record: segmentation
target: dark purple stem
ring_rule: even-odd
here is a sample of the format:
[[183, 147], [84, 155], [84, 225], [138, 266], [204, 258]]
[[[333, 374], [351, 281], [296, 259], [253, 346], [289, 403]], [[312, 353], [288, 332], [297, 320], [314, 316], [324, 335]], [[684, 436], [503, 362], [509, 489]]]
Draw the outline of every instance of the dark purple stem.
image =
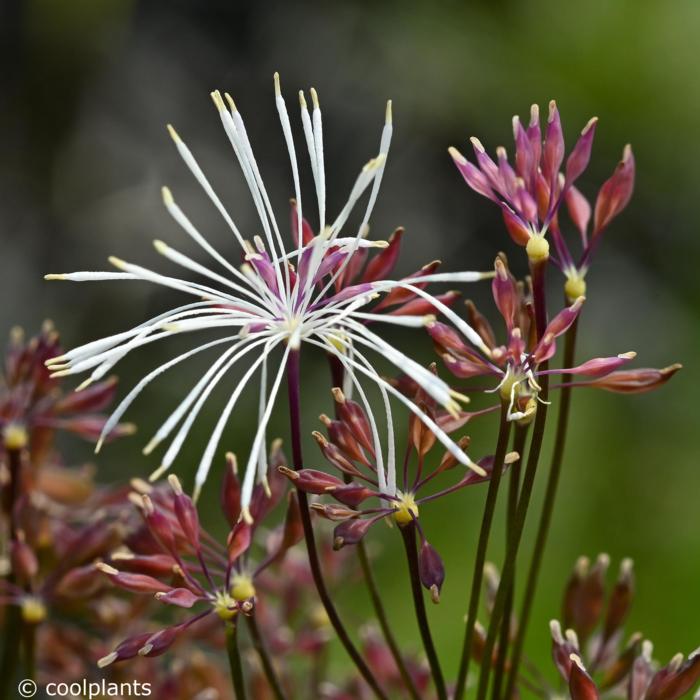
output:
[[[299, 489], [297, 492], [311, 572], [320, 598], [329, 619], [339, 639], [360, 673], [379, 699], [388, 700], [372, 673], [350, 638], [342, 622], [332, 601], [325, 583], [317, 552], [314, 533], [306, 494]], [[298, 350], [292, 350], [289, 354], [287, 369], [288, 395], [292, 444], [293, 468], [297, 470], [303, 469], [303, 457], [301, 435], [301, 398], [300, 375], [300, 354]]]

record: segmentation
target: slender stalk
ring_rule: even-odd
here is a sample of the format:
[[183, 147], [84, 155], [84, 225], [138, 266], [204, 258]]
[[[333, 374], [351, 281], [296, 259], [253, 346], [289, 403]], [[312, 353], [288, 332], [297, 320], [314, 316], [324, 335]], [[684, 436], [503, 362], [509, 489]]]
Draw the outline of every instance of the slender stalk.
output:
[[407, 668], [402, 654], [395, 637], [390, 627], [386, 613], [372, 571], [364, 543], [360, 541], [357, 546], [358, 557], [370, 595], [376, 616], [385, 639], [409, 694], [413, 700], [421, 700], [420, 696], [413, 680]]
[[[357, 554], [373, 607], [383, 635], [396, 664], [398, 670], [409, 694], [413, 700], [420, 700], [420, 696], [413, 680], [406, 666], [402, 653], [391, 628], [372, 570], [365, 543], [361, 540], [356, 546]], [[334, 356], [329, 354], [328, 356], [333, 386], [342, 388], [344, 377], [344, 369], [342, 363]], [[346, 483], [350, 483], [351, 479], [350, 475], [344, 474], [343, 477]]]
[[[505, 699], [511, 698], [513, 693], [524, 644], [525, 637], [538, 577], [547, 540], [562, 466], [570, 411], [572, 375], [563, 375], [560, 403], [552, 459], [534, 548], [527, 579], [526, 588], [520, 613], [518, 631], [513, 645], [510, 674], [506, 688]], [[565, 335], [563, 368], [571, 368], [574, 364], [576, 339], [578, 324], [577, 318]]]
[[413, 522], [399, 528], [404, 541], [410, 577], [411, 588], [413, 597], [416, 616], [425, 651], [431, 671], [437, 695], [438, 700], [448, 700], [447, 691], [442, 671], [432, 637], [426, 612], [424, 598], [420, 580], [416, 538], [416, 527]]
[[[513, 529], [515, 521], [520, 484], [520, 476], [526, 439], [529, 426], [516, 425], [512, 449], [522, 456], [510, 466], [510, 473], [507, 509], [506, 546]], [[515, 588], [515, 573], [509, 590], [503, 616], [498, 648], [498, 654], [494, 674], [494, 684], [492, 696], [495, 700], [499, 699], [510, 639], [512, 613]]]
[[511, 424], [507, 419], [508, 404], [502, 400], [501, 406], [498, 436], [492, 471], [487, 493], [481, 525], [472, 579], [467, 618], [460, 663], [455, 690], [455, 700], [462, 700], [466, 687], [466, 683], [471, 657], [475, 626], [477, 620], [480, 597], [483, 579], [483, 572], [493, 517], [495, 509], [504, 460], [508, 445]]
[[255, 615], [246, 617], [246, 619], [253, 644], [260, 659], [263, 670], [273, 695], [276, 700], [286, 700], [286, 696], [276, 672], [270, 656], [266, 647], [256, 620]]
[[[524, 477], [513, 526], [513, 530], [508, 540], [505, 559], [484, 648], [477, 692], [477, 700], [485, 700], [488, 689], [492, 657], [496, 639], [499, 633], [509, 594], [513, 586], [517, 556], [529, 507], [544, 436], [548, 406], [547, 402], [549, 382], [548, 375], [544, 374], [540, 379], [541, 388], [539, 394], [541, 401], [534, 420], [533, 433]], [[537, 339], [541, 339], [546, 329], [547, 319], [545, 280], [547, 260], [531, 264], [534, 311]], [[546, 369], [548, 363], [542, 363], [541, 368]]]
[[24, 668], [24, 678], [35, 680], [36, 670], [36, 625], [32, 624], [25, 624], [23, 634]]
[[238, 644], [238, 624], [227, 623], [226, 628], [226, 644], [235, 698], [237, 700], [246, 700], [246, 694], [245, 683]]
[[[307, 494], [299, 490], [297, 493], [310, 567], [320, 600], [339, 639], [360, 673], [378, 698], [388, 700], [371, 671], [354, 645], [340, 618], [327, 589], [318, 557], [308, 502]], [[293, 465], [296, 470], [303, 469], [303, 456], [301, 438], [300, 353], [296, 350], [290, 353], [287, 367], [288, 393], [292, 443]]]

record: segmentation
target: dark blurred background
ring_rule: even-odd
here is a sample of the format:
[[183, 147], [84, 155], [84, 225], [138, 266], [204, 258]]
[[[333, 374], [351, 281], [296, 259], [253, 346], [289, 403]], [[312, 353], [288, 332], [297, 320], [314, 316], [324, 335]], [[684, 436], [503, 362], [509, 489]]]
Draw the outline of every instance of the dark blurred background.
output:
[[[559, 592], [577, 555], [608, 551], [616, 568], [622, 556], [634, 557], [639, 579], [637, 603], [630, 625], [654, 639], [661, 660], [700, 644], [700, 524], [697, 432], [699, 253], [697, 222], [700, 4], [694, 0], [561, 3], [554, 0], [469, 2], [272, 2], [80, 0], [0, 2], [2, 81], [0, 99], [0, 333], [19, 323], [32, 332], [48, 316], [56, 322], [68, 347], [129, 327], [169, 306], [175, 297], [144, 285], [44, 283], [43, 273], [105, 268], [110, 253], [147, 265], [159, 265], [150, 240], [161, 237], [182, 248], [184, 237], [162, 208], [159, 187], [168, 183], [182, 207], [221, 248], [231, 241], [172, 146], [163, 125], [174, 123], [246, 232], [257, 233], [253, 208], [208, 93], [217, 87], [232, 93], [243, 115], [280, 219], [286, 221], [286, 200], [293, 192], [273, 99], [272, 73], [279, 69], [294, 124], [298, 126], [296, 90], [316, 86], [323, 108], [330, 212], [340, 208], [360, 166], [376, 152], [386, 97], [394, 100], [395, 138], [372, 226], [374, 237], [386, 237], [397, 224], [408, 229], [399, 272], [407, 273], [432, 258], [442, 258], [450, 269], [487, 269], [498, 249], [506, 249], [517, 270], [522, 257], [505, 235], [497, 209], [468, 190], [446, 155], [449, 144], [466, 150], [468, 136], [477, 134], [488, 147], [511, 144], [511, 115], [527, 115], [530, 103], [557, 98], [569, 145], [592, 114], [600, 118], [592, 162], [580, 185], [591, 197], [613, 169], [625, 143], [632, 142], [639, 170], [633, 203], [607, 233], [589, 278], [588, 300], [582, 323], [580, 357], [638, 350], [641, 365], [663, 366], [679, 360], [686, 368], [663, 391], [637, 398], [581, 391], [575, 396], [573, 430], [529, 641], [530, 656], [549, 663], [548, 620], [559, 613]], [[473, 489], [424, 510], [427, 531], [449, 564], [442, 605], [431, 610], [440, 649], [453, 676], [483, 492]], [[130, 412], [140, 434], [106, 450], [99, 462], [102, 478], [115, 480], [149, 473], [158, 462], [141, 456], [140, 448], [197, 374], [196, 362], [176, 377], [155, 383]], [[379, 531], [376, 566], [392, 617], [404, 638], [418, 640], [411, 616], [407, 581], [393, 573], [402, 563], [395, 533]], [[118, 366], [123, 392], [148, 368], [175, 355], [173, 347], [152, 346]], [[330, 411], [324, 366], [306, 368], [308, 430], [321, 410]], [[195, 466], [216, 410], [216, 400], [177, 467], [184, 476]], [[226, 436], [226, 447], [245, 451], [254, 424], [240, 411]], [[474, 428], [475, 452], [488, 453], [496, 426], [487, 420]], [[370, 608], [363, 593], [346, 593], [347, 615], [358, 622]], [[73, 444], [75, 461], [92, 459], [89, 446]], [[406, 343], [429, 358], [429, 345], [402, 337]], [[279, 411], [273, 429], [286, 437], [285, 416]], [[487, 288], [466, 291], [488, 300]]]

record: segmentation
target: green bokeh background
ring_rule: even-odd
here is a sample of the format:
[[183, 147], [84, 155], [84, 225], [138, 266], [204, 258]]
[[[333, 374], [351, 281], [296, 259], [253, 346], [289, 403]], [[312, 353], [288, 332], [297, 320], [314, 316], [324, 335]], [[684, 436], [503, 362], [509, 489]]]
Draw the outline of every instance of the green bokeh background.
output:
[[[551, 0], [478, 2], [296, 3], [164, 2], [9, 0], [0, 7], [3, 82], [0, 113], [0, 330], [19, 323], [31, 331], [47, 316], [56, 320], [68, 347], [125, 328], [168, 307], [173, 295], [140, 285], [50, 286], [41, 279], [43, 272], [101, 268], [108, 253], [158, 265], [150, 240], [159, 237], [182, 247], [184, 238], [160, 206], [159, 187], [169, 183], [181, 205], [220, 247], [232, 243], [172, 148], [162, 125], [172, 121], [196, 153], [245, 232], [257, 233], [254, 211], [207, 93], [216, 87], [232, 92], [246, 120], [263, 172], [283, 222], [292, 188], [272, 95], [272, 72], [279, 69], [290, 105], [298, 88], [317, 87], [323, 101], [330, 211], [340, 208], [360, 165], [376, 151], [385, 98], [394, 99], [395, 138], [373, 224], [373, 235], [384, 238], [398, 224], [408, 229], [399, 272], [407, 273], [432, 258], [443, 258], [447, 269], [486, 269], [499, 249], [506, 249], [517, 271], [522, 260], [504, 233], [497, 210], [467, 189], [445, 153], [449, 144], [464, 148], [473, 133], [490, 147], [511, 144], [510, 115], [526, 115], [531, 102], [557, 98], [569, 144], [593, 113], [600, 118], [591, 165], [581, 185], [590, 196], [613, 168], [625, 143], [633, 143], [639, 173], [632, 205], [607, 233], [589, 278], [589, 293], [580, 333], [580, 357], [636, 350], [641, 365], [663, 366], [679, 360], [686, 368], [664, 390], [637, 398], [578, 391], [561, 490], [528, 641], [528, 653], [549, 670], [548, 619], [558, 614], [561, 587], [577, 555], [609, 552], [615, 568], [625, 555], [635, 558], [639, 589], [629, 628], [649, 635], [661, 660], [700, 644], [700, 525], [697, 433], [698, 261], [697, 211], [700, 4], [693, 0], [562, 3]], [[424, 509], [425, 529], [449, 567], [442, 603], [429, 611], [449, 677], [454, 675], [484, 489], [476, 488]], [[155, 384], [130, 413], [141, 434], [106, 450], [99, 463], [101, 476], [114, 481], [148, 473], [157, 463], [142, 457], [139, 448], [198, 372], [195, 363], [180, 374]], [[417, 644], [406, 579], [395, 574], [404, 566], [396, 532], [376, 530], [376, 570], [393, 620], [402, 639]], [[323, 358], [308, 356], [304, 367], [306, 428], [315, 428], [318, 412], [331, 410]], [[151, 346], [119, 368], [124, 390], [145, 370], [175, 355], [175, 348]], [[193, 470], [225, 392], [218, 393], [178, 466], [184, 477]], [[226, 448], [245, 451], [253, 427], [253, 410], [240, 413], [226, 435]], [[347, 618], [358, 622], [370, 613], [367, 597], [355, 588], [341, 595]], [[490, 453], [496, 425], [487, 419], [472, 430], [475, 453]], [[403, 333], [395, 339], [427, 361], [431, 356], [428, 342]], [[73, 444], [74, 461], [91, 458], [89, 448]], [[275, 430], [287, 437], [284, 411], [274, 417]], [[466, 290], [488, 303], [487, 288]], [[558, 279], [552, 275], [553, 301], [558, 299]], [[533, 541], [531, 528], [525, 535], [525, 552]]]

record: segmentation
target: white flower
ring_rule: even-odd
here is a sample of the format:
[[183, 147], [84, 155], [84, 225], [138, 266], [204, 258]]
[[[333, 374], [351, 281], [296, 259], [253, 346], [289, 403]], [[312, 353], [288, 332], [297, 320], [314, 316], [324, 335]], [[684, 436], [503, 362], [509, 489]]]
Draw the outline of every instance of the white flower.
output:
[[[380, 294], [401, 287], [429, 301], [452, 320], [474, 342], [483, 347], [480, 337], [448, 308], [421, 288], [428, 282], [470, 282], [490, 276], [480, 273], [431, 274], [402, 281], [381, 280], [335, 290], [334, 283], [361, 247], [386, 247], [386, 241], [367, 241], [368, 223], [380, 186], [392, 133], [391, 105], [389, 101], [378, 154], [361, 169], [344, 207], [331, 223], [326, 222], [326, 194], [321, 112], [316, 92], [312, 89], [313, 110], [311, 116], [300, 92], [301, 118], [315, 185], [320, 234], [305, 244], [299, 233], [297, 244], [287, 249], [280, 231], [241, 117], [229, 95], [226, 104], [218, 92], [211, 93], [223, 125], [247, 183], [265, 235], [246, 241], [183, 141], [170, 125], [168, 129], [182, 158], [224, 220], [246, 257], [240, 269], [212, 247], [177, 205], [167, 187], [162, 190], [167, 211], [200, 248], [222, 268], [217, 272], [157, 240], [155, 249], [172, 262], [206, 279], [209, 284], [170, 277], [113, 257], [109, 260], [120, 272], [79, 272], [45, 277], [77, 281], [110, 280], [145, 280], [191, 295], [196, 301], [170, 310], [127, 331], [82, 345], [48, 362], [55, 376], [92, 372], [78, 390], [99, 379], [132, 350], [155, 341], [191, 331], [221, 329], [222, 337], [203, 343], [151, 371], [125, 396], [104, 427], [104, 438], [142, 390], [158, 376], [192, 356], [214, 347], [223, 350], [165, 421], [143, 451], [147, 454], [178, 429], [152, 479], [158, 477], [173, 464], [208, 396], [232, 367], [246, 359], [249, 365], [228, 400], [210, 436], [195, 477], [195, 496], [204, 484], [223, 431], [246, 385], [260, 372], [259, 419], [244, 477], [241, 503], [246, 509], [256, 480], [264, 480], [266, 471], [265, 433], [289, 357], [305, 342], [337, 356], [371, 417], [375, 443], [381, 447], [378, 429], [359, 377], [370, 379], [380, 390], [389, 427], [392, 423], [389, 396], [394, 396], [423, 420], [458, 460], [472, 469], [480, 470], [460, 448], [412, 402], [378, 375], [366, 353], [378, 353], [416, 380], [431, 397], [454, 414], [460, 406], [455, 399], [464, 399], [443, 381], [369, 330], [367, 322], [385, 322], [420, 328], [433, 317], [384, 315], [362, 310]], [[296, 152], [286, 106], [275, 74], [276, 104], [289, 155], [297, 205], [297, 232], [302, 231], [302, 202]], [[389, 428], [387, 464], [378, 465], [379, 488], [391, 496], [396, 492], [393, 436]], [[354, 236], [342, 236], [351, 210], [368, 188], [369, 198], [360, 226]], [[268, 364], [274, 350], [280, 346], [283, 355], [272, 371], [272, 386], [268, 390]]]

